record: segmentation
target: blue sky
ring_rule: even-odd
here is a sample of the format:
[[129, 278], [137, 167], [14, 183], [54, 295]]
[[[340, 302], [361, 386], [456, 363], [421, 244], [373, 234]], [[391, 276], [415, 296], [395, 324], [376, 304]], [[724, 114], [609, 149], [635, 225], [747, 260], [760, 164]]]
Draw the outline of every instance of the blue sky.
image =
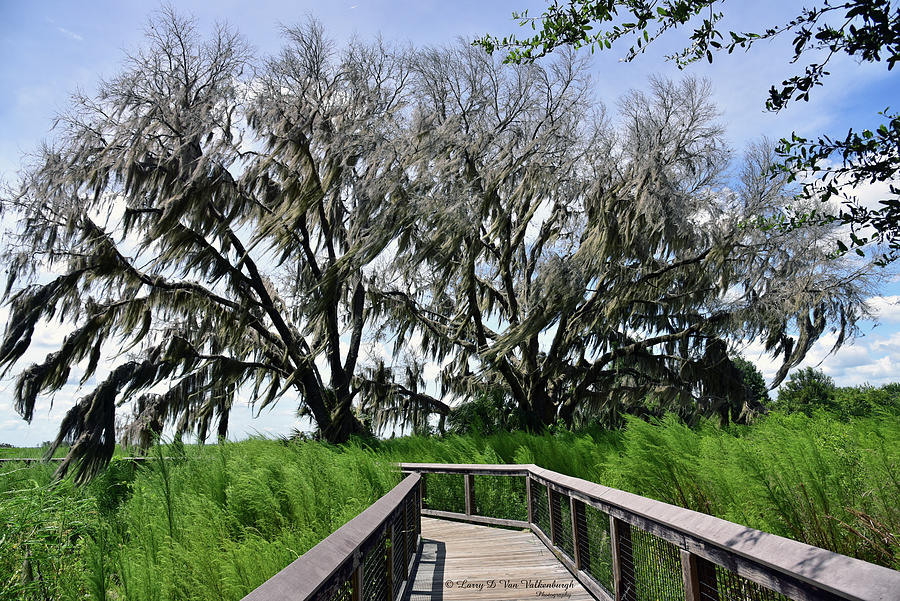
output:
[[[113, 76], [121, 65], [124, 50], [139, 47], [148, 15], [159, 6], [152, 2], [81, 2], [0, 0], [0, 137], [0, 180], [12, 183], [24, 155], [53, 134], [50, 129], [54, 115], [66, 106], [68, 95], [76, 89], [92, 92], [99, 78]], [[842, 56], [831, 64], [832, 75], [809, 103], [796, 103], [777, 115], [763, 111], [769, 86], [796, 72], [798, 66], [785, 62], [791, 51], [789, 37], [755, 47], [754, 52], [718, 56], [714, 64], [695, 64], [686, 72], [710, 79], [731, 143], [736, 149], [761, 136], [777, 138], [795, 131], [803, 136], [824, 133], [843, 135], [849, 127], [874, 124], [876, 114], [900, 97], [897, 75], [888, 73], [883, 65], [860, 65]], [[469, 40], [489, 32], [498, 35], [520, 32], [510, 12], [527, 8], [537, 15], [544, 5], [540, 2], [408, 1], [340, 0], [332, 2], [218, 0], [214, 2], [176, 1], [178, 11], [196, 16], [202, 29], [224, 20], [240, 31], [261, 57], [280, 48], [279, 24], [293, 24], [312, 13], [339, 44], [355, 34], [366, 39], [380, 34], [387, 39], [422, 45], [443, 45], [460, 36]], [[865, 335], [831, 355], [828, 335], [814, 348], [805, 364], [821, 366], [839, 385], [879, 384], [900, 379], [900, 285], [888, 281], [873, 302], [881, 323], [864, 323]], [[676, 34], [630, 64], [619, 61], [624, 49], [599, 52], [592, 57], [596, 98], [614, 109], [616, 98], [629, 89], [643, 87], [651, 73], [677, 78], [684, 74], [662, 59], [685, 39]], [[11, 378], [0, 382], [0, 441], [19, 445], [36, 444], [53, 437], [62, 415], [81, 393], [73, 383], [57, 395], [52, 406], [48, 398], [39, 404], [34, 422], [29, 427], [13, 412]], [[726, 28], [753, 32], [788, 19], [800, 3], [768, 2], [726, 4]], [[295, 425], [293, 404], [288, 398], [256, 420], [247, 406], [234, 409], [230, 438], [241, 438], [251, 433], [285, 434]], [[54, 348], [60, 333], [49, 327], [36, 335], [33, 361]], [[771, 376], [774, 364], [759, 357], [757, 347], [749, 346], [744, 353]], [[877, 198], [878, 189], [863, 192], [863, 197]]]

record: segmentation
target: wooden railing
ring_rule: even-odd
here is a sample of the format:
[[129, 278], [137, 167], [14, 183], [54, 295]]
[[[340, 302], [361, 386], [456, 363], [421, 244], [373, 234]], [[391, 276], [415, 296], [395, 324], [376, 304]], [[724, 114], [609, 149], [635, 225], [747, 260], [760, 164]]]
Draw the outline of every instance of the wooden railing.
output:
[[734, 601], [815, 600], [900, 601], [900, 572], [706, 515], [530, 465], [482, 465], [402, 463], [402, 472], [422, 476], [423, 515], [532, 530], [595, 598], [607, 601]]
[[420, 476], [413, 473], [364, 511], [245, 597], [243, 601], [357, 601], [376, 599], [395, 601], [403, 597], [418, 551], [421, 534], [421, 505]]

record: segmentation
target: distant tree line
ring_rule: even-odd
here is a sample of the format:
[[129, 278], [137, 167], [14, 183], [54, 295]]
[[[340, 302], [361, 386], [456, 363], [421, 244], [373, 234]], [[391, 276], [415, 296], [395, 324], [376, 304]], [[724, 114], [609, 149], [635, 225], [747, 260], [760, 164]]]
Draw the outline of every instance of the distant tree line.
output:
[[819, 369], [807, 367], [792, 374], [779, 390], [776, 402], [769, 406], [786, 413], [801, 412], [809, 415], [817, 411], [825, 411], [846, 418], [871, 416], [876, 414], [893, 415], [900, 413], [900, 383], [891, 383], [876, 387], [868, 384], [849, 387], [837, 387], [832, 378]]
[[[822, 412], [847, 420], [854, 418], [880, 416], [895, 418], [900, 415], [900, 382], [875, 386], [867, 384], [843, 387], [836, 386], [832, 378], [820, 369], [809, 367], [793, 372], [779, 389], [775, 399], [771, 398], [763, 376], [755, 365], [738, 355], [731, 359], [741, 372], [745, 390], [743, 394], [757, 401], [756, 410], [751, 417], [753, 422], [773, 411], [784, 413], [802, 413], [810, 416]], [[523, 422], [518, 414], [518, 408], [498, 391], [481, 393], [474, 398], [453, 408], [447, 419], [447, 432], [455, 434], [475, 434], [485, 436], [520, 429]], [[665, 411], [654, 411], [647, 406], [640, 411], [630, 411], [650, 419], [663, 417]], [[596, 422], [588, 421], [581, 426], [595, 426]], [[421, 430], [417, 434], [428, 434], [434, 430]]]

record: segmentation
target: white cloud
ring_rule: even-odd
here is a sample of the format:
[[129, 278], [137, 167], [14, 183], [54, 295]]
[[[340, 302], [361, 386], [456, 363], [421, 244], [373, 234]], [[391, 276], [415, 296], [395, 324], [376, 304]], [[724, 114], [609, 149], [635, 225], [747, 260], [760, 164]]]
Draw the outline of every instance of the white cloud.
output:
[[869, 209], [879, 209], [884, 207], [879, 203], [883, 200], [896, 197], [891, 191], [891, 186], [897, 186], [900, 182], [895, 179], [882, 182], [868, 183], [862, 183], [848, 190], [849, 194], [855, 197], [862, 206]]
[[[833, 353], [831, 351], [836, 340], [835, 333], [827, 333], [815, 344], [801, 364], [791, 372], [808, 367], [820, 369], [832, 378], [838, 386], [856, 386], [866, 384], [875, 386], [900, 381], [900, 332], [878, 334], [873, 331], [846, 344]], [[780, 364], [780, 359], [774, 360], [768, 355], [763, 354], [763, 344], [758, 341], [753, 341], [742, 349], [742, 356], [756, 364], [768, 382], [772, 380]], [[895, 311], [891, 318], [895, 322], [900, 321]]]
[[433, 362], [429, 362], [424, 365], [423, 372], [425, 379], [429, 381], [436, 380], [440, 373], [441, 369], [437, 363]]
[[872, 311], [875, 319], [882, 322], [900, 322], [900, 295], [891, 295], [889, 296], [875, 296], [868, 299], [867, 303]]
[[62, 27], [56, 27], [57, 31], [69, 38], [76, 41], [81, 42], [85, 39], [82, 36], [72, 31]]

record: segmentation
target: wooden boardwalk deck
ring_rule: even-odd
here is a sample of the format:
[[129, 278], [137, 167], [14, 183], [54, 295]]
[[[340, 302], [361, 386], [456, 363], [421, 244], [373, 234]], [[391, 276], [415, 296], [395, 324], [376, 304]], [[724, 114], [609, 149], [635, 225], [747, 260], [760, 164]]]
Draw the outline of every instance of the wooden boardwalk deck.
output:
[[501, 601], [522, 601], [560, 599], [570, 601], [589, 601], [593, 599], [572, 575], [540, 541], [535, 535], [527, 531], [518, 531], [422, 517], [422, 553], [411, 581], [409, 601], [471, 601], [478, 600]]

